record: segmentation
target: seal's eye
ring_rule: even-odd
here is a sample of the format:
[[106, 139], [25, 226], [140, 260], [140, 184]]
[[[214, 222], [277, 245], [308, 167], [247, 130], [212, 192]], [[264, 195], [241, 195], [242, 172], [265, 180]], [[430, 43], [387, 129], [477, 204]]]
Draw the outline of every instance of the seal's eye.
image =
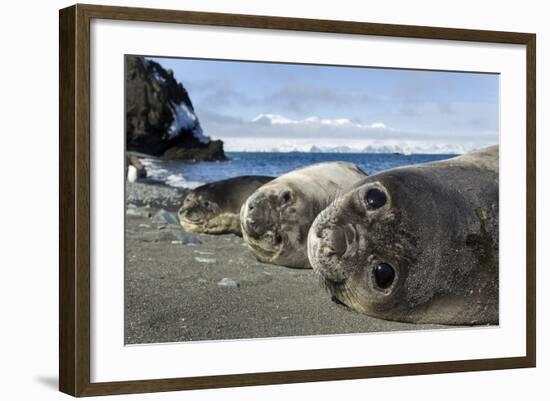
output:
[[282, 242], [282, 237], [279, 233], [275, 234], [274, 239], [275, 243], [278, 244]]
[[286, 191], [282, 194], [281, 198], [284, 203], [286, 203], [290, 201], [291, 197], [290, 191]]
[[367, 210], [372, 210], [377, 209], [386, 204], [387, 198], [385, 193], [378, 189], [374, 188], [367, 191], [365, 198], [367, 205]]
[[211, 202], [206, 200], [207, 201], [203, 201], [203, 205], [207, 208], [211, 206]]
[[380, 289], [385, 289], [389, 288], [392, 284], [395, 278], [395, 271], [392, 266], [386, 263], [382, 262], [376, 265], [373, 270], [373, 273], [376, 284]]

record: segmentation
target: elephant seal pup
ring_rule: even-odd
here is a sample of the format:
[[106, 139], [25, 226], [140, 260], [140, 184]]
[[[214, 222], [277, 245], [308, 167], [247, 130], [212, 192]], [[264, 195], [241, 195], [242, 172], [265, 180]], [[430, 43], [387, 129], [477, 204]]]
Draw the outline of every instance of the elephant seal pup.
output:
[[335, 301], [364, 314], [381, 319], [415, 323], [434, 323], [456, 325], [498, 324], [498, 223], [499, 189], [498, 145], [448, 160], [387, 170], [365, 179], [319, 214], [309, 231], [308, 242], [308, 255], [313, 268], [319, 275]]
[[311, 268], [307, 256], [307, 233], [315, 217], [336, 198], [336, 196], [349, 188], [355, 183], [368, 176], [353, 164], [342, 162], [327, 162], [313, 165], [298, 169], [281, 176], [260, 188], [250, 196], [241, 209], [241, 225], [244, 239], [258, 260], [262, 262], [297, 268]]
[[262, 176], [241, 176], [206, 184], [196, 188], [187, 194], [178, 213], [181, 226], [184, 230], [196, 233], [217, 234], [226, 234], [231, 233], [242, 236], [239, 218], [240, 208], [250, 194], [263, 185], [274, 179], [274, 177]]

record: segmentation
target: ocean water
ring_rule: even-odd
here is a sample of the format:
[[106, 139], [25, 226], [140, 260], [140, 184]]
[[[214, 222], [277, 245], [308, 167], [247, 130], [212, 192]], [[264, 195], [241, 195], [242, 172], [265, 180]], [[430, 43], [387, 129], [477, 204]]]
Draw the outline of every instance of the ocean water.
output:
[[217, 162], [203, 162], [193, 163], [152, 159], [144, 159], [143, 162], [147, 169], [149, 178], [161, 181], [171, 186], [193, 188], [206, 183], [243, 175], [261, 175], [278, 176], [298, 168], [317, 163], [335, 161], [342, 161], [354, 163], [370, 175], [385, 170], [396, 167], [447, 159], [456, 156], [452, 154], [380, 154], [358, 153], [325, 153], [291, 152], [226, 152], [229, 161]]

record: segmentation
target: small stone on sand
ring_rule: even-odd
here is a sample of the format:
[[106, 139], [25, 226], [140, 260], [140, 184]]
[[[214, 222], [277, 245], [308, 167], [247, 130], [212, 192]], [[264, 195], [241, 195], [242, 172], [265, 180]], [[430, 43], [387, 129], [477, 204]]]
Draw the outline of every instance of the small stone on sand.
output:
[[217, 261], [216, 259], [210, 258], [195, 257], [195, 259], [197, 262], [204, 263], [216, 263]]
[[172, 213], [167, 211], [163, 209], [160, 209], [155, 215], [152, 219], [153, 222], [160, 224], [166, 224], [179, 225], [179, 220], [175, 213]]
[[197, 250], [193, 251], [201, 255], [214, 255], [215, 253], [213, 252]]
[[218, 283], [219, 286], [232, 287], [238, 287], [240, 286], [238, 282], [230, 278], [226, 278], [228, 277], [224, 278], [220, 281]]

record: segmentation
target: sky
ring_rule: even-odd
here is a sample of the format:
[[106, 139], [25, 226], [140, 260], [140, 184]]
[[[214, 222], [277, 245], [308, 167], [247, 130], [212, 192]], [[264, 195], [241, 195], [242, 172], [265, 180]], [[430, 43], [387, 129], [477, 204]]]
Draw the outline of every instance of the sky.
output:
[[205, 134], [214, 139], [223, 139], [226, 151], [287, 150], [309, 150], [313, 146], [323, 149], [345, 147], [358, 151], [382, 149], [415, 153], [462, 153], [473, 149], [498, 143], [499, 119], [499, 76], [495, 74], [466, 73], [355, 67], [165, 58], [153, 58], [167, 69], [172, 69], [175, 77], [187, 89]]

